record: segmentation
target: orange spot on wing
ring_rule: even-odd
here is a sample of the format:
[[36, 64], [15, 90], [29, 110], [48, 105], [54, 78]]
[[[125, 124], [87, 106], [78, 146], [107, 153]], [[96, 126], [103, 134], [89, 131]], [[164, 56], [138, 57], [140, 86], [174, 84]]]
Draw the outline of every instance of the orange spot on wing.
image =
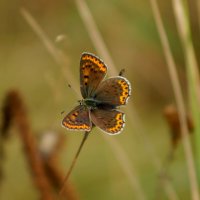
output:
[[123, 119], [123, 115], [125, 114], [121, 113], [119, 113], [115, 116], [116, 122], [116, 124], [114, 126], [107, 129], [108, 131], [108, 132], [112, 133], [116, 133], [121, 131], [124, 125], [125, 121]]
[[95, 57], [90, 55], [86, 55], [82, 57], [82, 60], [87, 60], [93, 63], [97, 66], [98, 66], [98, 70], [104, 72], [108, 71], [107, 70], [107, 67], [106, 66], [102, 61]]
[[122, 92], [119, 98], [120, 98], [120, 102], [122, 105], [126, 104], [126, 101], [127, 99], [130, 95], [130, 91], [129, 84], [124, 80], [122, 79], [118, 81], [118, 83], [121, 87], [122, 88]]
[[73, 124], [69, 124], [71, 123], [69, 122], [64, 121], [63, 124], [66, 128], [74, 130], [90, 130], [91, 127], [89, 125], [85, 124], [77, 125]]

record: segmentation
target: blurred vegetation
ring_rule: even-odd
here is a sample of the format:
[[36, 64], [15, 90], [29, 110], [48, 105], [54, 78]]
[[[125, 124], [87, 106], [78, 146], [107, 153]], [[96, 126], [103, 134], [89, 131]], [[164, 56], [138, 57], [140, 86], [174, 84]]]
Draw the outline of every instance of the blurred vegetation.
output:
[[[63, 117], [61, 111], [69, 112], [79, 101], [71, 88], [67, 87], [68, 83], [60, 67], [48, 52], [44, 45], [20, 13], [22, 7], [27, 9], [35, 19], [57, 48], [65, 54], [68, 60], [68, 67], [79, 82], [79, 62], [81, 53], [87, 51], [98, 55], [83, 23], [76, 5], [75, 1], [63, 1], [43, 0], [27, 1], [13, 0], [12, 3], [5, 1], [0, 1], [0, 106], [2, 107], [7, 92], [11, 89], [17, 89], [22, 96], [28, 110], [28, 116], [35, 136], [38, 140], [42, 132], [50, 129], [62, 132], [66, 144], [59, 156], [59, 164], [65, 173], [70, 164], [84, 134], [67, 131], [60, 126]], [[138, 0], [132, 1], [125, 0], [95, 1], [87, 0], [87, 4], [101, 33], [111, 55], [119, 71], [125, 67], [125, 75], [132, 85], [132, 95], [129, 102], [135, 108], [140, 124], [127, 118], [124, 132], [114, 138], [123, 148], [131, 162], [131, 166], [136, 173], [140, 184], [147, 199], [156, 199], [159, 186], [161, 189], [160, 199], [169, 199], [160, 184], [159, 176], [162, 166], [165, 162], [171, 149], [170, 130], [163, 114], [166, 105], [175, 103], [174, 96], [159, 36], [152, 13], [150, 2]], [[80, 199], [94, 199], [98, 200], [107, 199], [138, 199], [137, 195], [131, 187], [128, 180], [120, 166], [109, 144], [95, 129], [87, 140], [79, 159], [70, 179], [77, 192]], [[5, 154], [1, 166], [3, 177], [0, 184], [0, 199], [38, 199], [39, 194], [33, 183], [29, 167], [23, 151], [22, 142], [16, 133], [16, 128], [10, 130], [12, 136], [2, 144]], [[188, 102], [185, 64], [184, 55], [177, 29], [171, 2], [167, 1], [159, 1], [159, 8], [162, 16], [176, 64], [188, 111], [190, 113]], [[168, 169], [167, 179], [175, 190], [179, 199], [184, 200], [191, 199], [184, 152], [181, 144], [176, 149], [173, 160]], [[198, 18], [198, 8], [195, 1], [190, 0], [189, 8], [192, 36], [197, 60], [200, 64], [200, 44], [199, 40], [200, 30]], [[160, 161], [160, 172], [153, 164], [152, 158], [149, 154], [147, 144], [149, 144]], [[149, 143], [144, 143], [144, 139], [140, 133], [142, 129]]]

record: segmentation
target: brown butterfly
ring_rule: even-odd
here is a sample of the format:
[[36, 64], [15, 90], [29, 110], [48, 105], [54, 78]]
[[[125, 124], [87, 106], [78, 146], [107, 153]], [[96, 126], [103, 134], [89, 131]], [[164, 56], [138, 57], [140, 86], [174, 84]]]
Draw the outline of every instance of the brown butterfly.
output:
[[112, 135], [118, 134], [122, 131], [125, 124], [125, 114], [117, 109], [119, 108], [117, 107], [127, 104], [129, 96], [131, 95], [131, 85], [129, 81], [125, 78], [121, 76], [110, 77], [110, 78], [103, 80], [107, 72], [107, 67], [105, 63], [100, 59], [96, 56], [90, 53], [83, 53], [81, 57], [80, 66], [80, 88], [83, 99], [78, 106], [73, 109], [70, 113], [66, 115], [61, 124], [66, 128], [72, 130], [90, 131], [93, 125], [98, 127], [105, 132]]

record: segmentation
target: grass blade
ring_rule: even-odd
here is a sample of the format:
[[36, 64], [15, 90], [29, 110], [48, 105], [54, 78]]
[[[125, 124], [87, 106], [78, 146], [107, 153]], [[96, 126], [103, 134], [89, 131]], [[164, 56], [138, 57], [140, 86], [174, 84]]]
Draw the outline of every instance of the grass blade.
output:
[[177, 1], [173, 1], [173, 6], [177, 24], [178, 29], [182, 44], [184, 52], [184, 56], [185, 60], [187, 73], [189, 101], [195, 128], [194, 130], [196, 157], [198, 173], [199, 177], [200, 175], [200, 122], [200, 85], [199, 70], [197, 65], [197, 61], [195, 57], [195, 54], [193, 45], [192, 41], [191, 30], [189, 21], [188, 16], [187, 4], [183, 5], [184, 2], [181, 0], [175, 0]]
[[58, 50], [53, 43], [48, 37], [37, 22], [25, 8], [21, 8], [20, 13], [21, 11], [21, 14], [32, 29], [43, 43], [49, 53], [53, 58], [57, 64], [61, 66], [62, 73], [65, 77], [67, 79], [68, 83], [73, 84], [76, 94], [78, 94], [80, 93], [76, 90], [79, 88], [78, 84], [71, 71], [68, 67], [69, 65], [69, 60], [63, 52]]
[[161, 41], [165, 55], [169, 72], [173, 88], [179, 116], [181, 128], [181, 132], [183, 137], [183, 145], [185, 153], [188, 170], [188, 173], [191, 191], [192, 195], [191, 194], [193, 200], [199, 200], [198, 186], [196, 173], [194, 163], [193, 155], [192, 150], [189, 139], [189, 133], [187, 125], [186, 113], [184, 103], [183, 97], [180, 84], [177, 73], [175, 64], [169, 45], [167, 37], [161, 17], [158, 6], [156, 0], [150, 0], [154, 16]]

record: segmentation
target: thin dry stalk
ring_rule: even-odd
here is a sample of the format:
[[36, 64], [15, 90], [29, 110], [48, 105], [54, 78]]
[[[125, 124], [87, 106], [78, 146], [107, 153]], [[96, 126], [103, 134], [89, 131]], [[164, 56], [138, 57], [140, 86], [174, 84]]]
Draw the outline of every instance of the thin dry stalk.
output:
[[110, 74], [118, 74], [118, 72], [114, 66], [114, 63], [105, 44], [101, 35], [94, 20], [88, 7], [85, 1], [83, 0], [77, 0], [75, 1], [80, 15], [81, 15], [81, 17], [84, 22], [84, 24], [93, 43], [100, 56], [106, 60], [106, 62], [110, 68]]
[[181, 40], [183, 47], [186, 63], [188, 68], [190, 68], [190, 71], [194, 80], [195, 92], [197, 96], [199, 105], [200, 108], [200, 74], [197, 62], [193, 45], [191, 40], [192, 40], [190, 32], [190, 27], [189, 22], [186, 16], [187, 15], [184, 10], [185, 10], [183, 3], [181, 3], [181, 0], [174, 0], [172, 1], [175, 15], [176, 21], [177, 26]]
[[170, 200], [179, 200], [180, 199], [174, 189], [171, 184], [171, 181], [167, 180], [165, 180], [164, 184], [164, 188], [165, 192], [168, 196]]
[[[170, 130], [171, 143], [171, 147], [169, 153], [166, 158], [165, 162], [164, 162], [160, 172], [158, 184], [157, 189], [157, 198], [155, 199], [160, 199], [159, 195], [161, 195], [161, 189], [166, 183], [170, 181], [168, 174], [169, 168], [173, 161], [174, 157], [175, 151], [182, 137], [180, 123], [178, 112], [175, 106], [173, 105], [169, 105], [165, 107], [164, 111], [164, 115], [169, 126]], [[193, 122], [190, 116], [188, 114], [187, 117], [187, 125], [190, 132], [191, 133], [193, 132], [194, 128]]]
[[89, 9], [89, 8], [84, 0], [76, 0], [76, 5], [82, 20], [90, 37], [93, 44], [95, 48], [101, 57], [105, 60], [109, 67], [109, 69], [108, 73], [113, 76], [116, 76], [118, 73], [118, 71], [111, 57], [107, 47], [106, 48], [106, 44], [104, 42], [103, 38], [100, 33], [100, 31], [99, 31], [92, 15]]
[[[64, 175], [62, 171], [58, 166], [59, 156], [62, 149], [65, 145], [65, 142], [63, 134], [59, 134], [58, 132], [47, 131], [47, 132], [43, 134], [41, 139], [39, 148], [42, 156], [45, 168], [45, 171], [52, 185], [55, 189], [55, 191], [59, 191], [60, 188], [63, 183]], [[67, 182], [63, 190], [62, 199], [73, 200], [78, 200], [79, 198], [77, 193], [75, 189], [71, 183]], [[50, 141], [49, 143], [47, 142]]]
[[[161, 161], [159, 159], [156, 153], [155, 154], [155, 150], [152, 145], [149, 141], [149, 140], [146, 134], [144, 134], [148, 132], [145, 129], [144, 131], [144, 126], [141, 125], [141, 121], [135, 113], [134, 116], [134, 120], [135, 124], [134, 125], [136, 126], [135, 130], [137, 131], [139, 130], [138, 135], [140, 138], [141, 136], [141, 140], [144, 144], [144, 148], [146, 152], [147, 152], [150, 157], [155, 168], [158, 172], [162, 169]], [[165, 192], [167, 196], [170, 200], [179, 200], [179, 198], [173, 186], [171, 181], [167, 179], [166, 178], [163, 182], [163, 187]], [[136, 111], [132, 110], [132, 114], [133, 113]], [[138, 127], [138, 130], [137, 129]]]
[[193, 45], [192, 36], [189, 18], [189, 14], [187, 1], [183, 1], [177, 0], [172, 2], [174, 3], [173, 4], [174, 12], [180, 37], [182, 43], [184, 55], [186, 66], [188, 89], [188, 94], [191, 112], [192, 114], [195, 128], [194, 132], [195, 144], [194, 142], [195, 148], [195, 155], [197, 167], [196, 166], [197, 172], [198, 175], [200, 172], [200, 147], [199, 149], [200, 141], [200, 108], [200, 83], [199, 70], [197, 64], [194, 47]]
[[195, 200], [199, 200], [198, 188], [197, 179], [194, 163], [192, 151], [188, 135], [189, 131], [188, 130], [187, 123], [186, 114], [183, 97], [180, 84], [179, 82], [178, 75], [176, 69], [175, 63], [172, 56], [169, 45], [166, 33], [164, 29], [163, 22], [162, 22], [160, 13], [156, 0], [150, 0], [153, 12], [157, 27], [160, 37], [164, 52], [166, 59], [169, 72], [174, 92], [176, 102], [180, 121], [182, 138], [184, 148], [185, 152], [187, 165], [188, 169], [188, 172], [192, 195], [192, 199]]
[[[168, 173], [170, 165], [171, 164], [173, 160], [173, 158], [172, 154], [173, 154], [170, 150], [170, 154], [167, 157], [164, 163], [163, 164], [163, 165], [160, 172], [159, 172], [157, 185], [155, 195], [156, 193], [156, 198], [154, 199], [162, 199], [163, 193], [163, 188], [165, 188], [165, 184], [170, 181], [170, 178]], [[177, 198], [179, 197], [174, 197]]]
[[[51, 182], [54, 187], [58, 191], [63, 184], [64, 175], [58, 167], [58, 158], [56, 157], [50, 157], [45, 164], [45, 166], [46, 172]], [[64, 199], [71, 200], [78, 200], [79, 198], [77, 192], [76, 193], [75, 189], [71, 183], [67, 182], [66, 182], [64, 187], [63, 189], [62, 196]]]
[[[109, 73], [113, 76], [117, 74], [117, 72], [116, 68], [107, 48], [99, 31], [90, 11], [85, 1], [83, 0], [76, 0], [76, 4], [79, 11], [81, 17], [94, 45], [96, 49], [99, 53], [104, 59], [108, 59], [108, 63], [111, 69], [111, 73]], [[131, 104], [129, 104], [128, 107], [129, 109], [126, 110], [127, 114], [130, 119], [130, 121], [134, 121], [134, 127], [132, 127], [138, 135], [140, 137], [142, 137], [142, 141], [145, 142], [144, 147], [146, 151], [151, 157], [155, 168], [159, 171], [161, 165], [159, 159], [156, 154], [152, 145], [149, 141], [142, 125], [136, 111], [135, 110]], [[166, 183], [166, 190], [165, 190], [167, 194], [170, 199], [177, 199], [176, 196], [177, 196], [170, 183]], [[128, 162], [126, 166], [129, 166]], [[127, 171], [126, 174], [128, 174]], [[135, 174], [134, 177], [136, 177]]]
[[40, 155], [37, 149], [36, 142], [31, 129], [30, 124], [28, 120], [26, 109], [23, 101], [21, 97], [18, 93], [17, 91], [10, 91], [7, 95], [5, 102], [8, 106], [9, 107], [8, 111], [12, 117], [16, 127], [18, 128], [19, 134], [21, 138], [22, 142], [24, 146], [24, 152], [28, 161], [30, 168], [32, 172], [32, 177], [38, 190], [40, 192], [41, 198], [39, 199], [48, 200], [54, 200], [51, 188], [45, 173], [43, 163], [41, 159]]
[[[118, 160], [118, 161], [121, 166], [121, 167], [128, 178], [131, 184], [133, 190], [138, 191], [134, 194], [137, 195], [137, 199], [139, 199], [143, 200], [147, 199], [144, 192], [139, 184], [139, 183], [140, 182], [136, 181], [137, 179], [136, 175], [138, 174], [135, 172], [133, 167], [131, 165], [129, 158], [128, 158], [126, 153], [119, 143], [112, 137], [113, 138], [108, 138], [107, 135], [103, 135], [105, 140], [108, 142], [110, 146], [113, 151], [113, 152]], [[115, 140], [114, 142], [112, 141]]]
[[[21, 9], [21, 13], [24, 18], [30, 26], [40, 39], [43, 43], [50, 54], [53, 57], [57, 64], [61, 66], [62, 73], [71, 85], [72, 84], [73, 84], [75, 91], [78, 87], [79, 89], [78, 84], [75, 79], [69, 68], [68, 69], [69, 64], [69, 60], [63, 52], [58, 50], [53, 43], [48, 37], [36, 21], [26, 9], [22, 8]], [[77, 94], [80, 94], [78, 93], [80, 92], [76, 91]]]
[[66, 175], [63, 181], [63, 183], [61, 187], [59, 192], [59, 196], [61, 196], [65, 188], [65, 184], [66, 184], [68, 180], [70, 175], [71, 175], [71, 173], [74, 168], [79, 156], [83, 146], [85, 142], [88, 137], [90, 132], [88, 132], [86, 131], [79, 147], [76, 154], [75, 155], [75, 156]]

